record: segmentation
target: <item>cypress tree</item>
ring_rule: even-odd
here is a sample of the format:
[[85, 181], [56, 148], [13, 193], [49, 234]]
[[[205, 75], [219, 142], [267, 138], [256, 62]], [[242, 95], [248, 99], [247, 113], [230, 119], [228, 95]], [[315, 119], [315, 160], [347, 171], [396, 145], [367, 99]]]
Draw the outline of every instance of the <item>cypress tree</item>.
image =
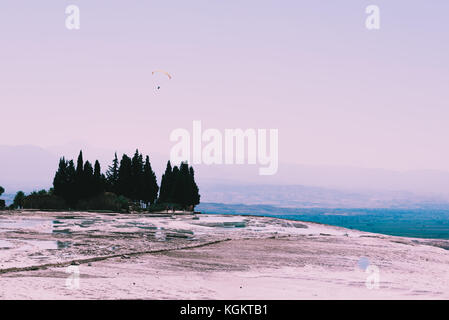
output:
[[77, 199], [76, 194], [76, 171], [73, 160], [69, 160], [66, 170], [66, 184], [67, 184], [65, 197], [64, 195], [64, 199], [70, 207], [74, 207], [76, 204]]
[[173, 170], [170, 161], [167, 162], [167, 168], [166, 166], [165, 172], [162, 176], [161, 181], [161, 189], [160, 189], [158, 202], [160, 203], [169, 202], [172, 191], [173, 183]]
[[[182, 162], [179, 168], [176, 166], [173, 168], [170, 179], [170, 190], [168, 198], [168, 202], [172, 202], [176, 203], [180, 205], [185, 209], [193, 210], [195, 206], [199, 204], [200, 200], [199, 189], [195, 181], [195, 177], [193, 167], [189, 167], [188, 162]], [[161, 188], [161, 194], [162, 192], [162, 186]]]
[[65, 199], [67, 196], [68, 191], [67, 186], [68, 188], [67, 179], [68, 181], [67, 172], [67, 162], [64, 157], [62, 157], [59, 162], [58, 170], [55, 174], [53, 181], [54, 194], [61, 197]]
[[25, 195], [23, 191], [18, 191], [13, 201], [13, 204], [14, 208], [19, 208], [19, 209], [23, 208], [23, 204], [25, 199]]
[[85, 196], [84, 183], [84, 164], [82, 150], [81, 150], [78, 157], [75, 175], [74, 196], [75, 202], [78, 202], [77, 201]]
[[143, 158], [141, 154], [140, 155], [138, 150], [137, 149], [132, 159], [131, 167], [132, 171], [132, 183], [130, 193], [131, 191], [131, 199], [135, 201], [143, 200], [144, 189], [143, 182], [144, 181], [143, 176]]
[[153, 170], [152, 169], [150, 161], [148, 156], [146, 156], [146, 160], [144, 165], [143, 174], [143, 195], [142, 199], [148, 206], [148, 203], [153, 204], [157, 198], [159, 187], [157, 183], [157, 179], [155, 174]]
[[195, 181], [194, 172], [194, 171], [193, 167], [190, 167], [189, 172], [189, 182], [190, 186], [189, 187], [189, 205], [192, 205], [192, 210], [194, 210], [194, 207], [200, 203], [200, 198], [199, 189]]
[[84, 165], [82, 150], [81, 149], [77, 160], [76, 174], [79, 176], [82, 176]]
[[103, 192], [104, 192], [104, 177], [101, 173], [101, 169], [100, 164], [98, 160], [96, 160], [94, 165], [93, 184], [93, 195], [97, 195]]
[[168, 202], [171, 193], [172, 185], [172, 174], [173, 176], [172, 167], [170, 161], [168, 161], [167, 164], [165, 172], [162, 176], [159, 197], [158, 202], [161, 203]]
[[181, 174], [180, 170], [178, 166], [174, 166], [171, 177], [171, 182], [169, 198], [168, 197], [170, 203], [171, 202], [176, 203], [182, 205], [183, 203], [183, 199], [182, 195], [183, 191], [183, 183]]
[[132, 187], [132, 162], [130, 158], [125, 154], [123, 154], [120, 164], [118, 177], [118, 181], [117, 185], [118, 195], [122, 195], [131, 199], [132, 197], [132, 191], [131, 193]]
[[106, 176], [108, 188], [108, 190], [112, 192], [117, 194], [118, 192], [117, 188], [119, 171], [119, 162], [117, 157], [117, 153], [115, 153], [115, 157], [114, 158], [111, 166], [109, 166], [107, 173], [106, 171]]
[[81, 183], [82, 189], [81, 194], [81, 198], [88, 198], [94, 195], [95, 195], [94, 178], [93, 168], [90, 162], [86, 160], [83, 170], [82, 185]]
[[[3, 209], [5, 206], [5, 200], [0, 199], [0, 209]], [[4, 188], [0, 186], [0, 197], [5, 191], [5, 189]]]
[[177, 180], [177, 190], [176, 188], [177, 196], [177, 203], [181, 204], [185, 209], [190, 203], [191, 188], [192, 187], [191, 182], [188, 163], [186, 162], [182, 162], [180, 166], [180, 168]]

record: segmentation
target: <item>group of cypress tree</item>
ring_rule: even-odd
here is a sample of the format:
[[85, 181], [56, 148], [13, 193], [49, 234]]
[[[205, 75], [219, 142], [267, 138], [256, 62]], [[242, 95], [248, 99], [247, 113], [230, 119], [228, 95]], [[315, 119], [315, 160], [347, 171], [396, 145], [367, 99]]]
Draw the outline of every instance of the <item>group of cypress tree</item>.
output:
[[74, 208], [80, 200], [84, 200], [109, 192], [125, 197], [136, 203], [144, 203], [148, 206], [155, 203], [162, 204], [177, 204], [184, 208], [192, 208], [200, 202], [199, 188], [195, 182], [193, 168], [182, 162], [180, 166], [172, 168], [169, 160], [165, 173], [162, 178], [160, 194], [158, 199], [159, 188], [156, 176], [153, 170], [148, 155], [144, 159], [137, 149], [132, 159], [124, 153], [120, 162], [116, 154], [106, 173], [102, 175], [100, 163], [96, 160], [93, 168], [89, 161], [84, 162], [82, 150], [79, 154], [76, 167], [73, 160], [68, 161], [64, 158], [60, 159], [59, 166], [53, 181], [54, 188], [53, 193], [65, 200], [69, 207]]
[[124, 196], [136, 202], [142, 202], [148, 205], [155, 203], [158, 195], [159, 188], [156, 176], [153, 170], [148, 155], [143, 162], [143, 157], [137, 149], [132, 159], [125, 154], [123, 155], [121, 161], [119, 162], [116, 153], [112, 164], [106, 174], [107, 190], [116, 194]]
[[180, 205], [185, 208], [190, 206], [193, 208], [200, 203], [199, 189], [195, 181], [193, 168], [188, 166], [187, 162], [181, 162], [179, 169], [176, 165], [173, 169], [169, 160], [166, 169], [161, 180], [161, 188], [159, 198], [159, 203], [175, 203]]
[[67, 161], [64, 157], [60, 159], [59, 166], [53, 181], [54, 191], [53, 189], [54, 194], [64, 199], [69, 206], [74, 207], [79, 200], [83, 199], [87, 199], [100, 194], [105, 191], [107, 182], [105, 176], [101, 172], [101, 168], [99, 162], [95, 161], [94, 168], [89, 161], [84, 162], [82, 152], [81, 150], [77, 160], [76, 168], [73, 160]]

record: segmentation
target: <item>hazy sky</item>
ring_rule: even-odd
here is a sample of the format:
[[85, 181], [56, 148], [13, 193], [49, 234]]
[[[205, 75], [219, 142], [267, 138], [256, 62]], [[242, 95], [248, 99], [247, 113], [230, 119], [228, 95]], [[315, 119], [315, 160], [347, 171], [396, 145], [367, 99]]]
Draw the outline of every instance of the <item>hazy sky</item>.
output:
[[[77, 141], [88, 141], [90, 145], [109, 148], [137, 147], [168, 155], [171, 145], [169, 134], [173, 129], [182, 127], [191, 130], [192, 120], [201, 120], [204, 128], [279, 128], [280, 150], [279, 161], [306, 164], [349, 165], [393, 169], [449, 169], [449, 17], [448, 0], [418, 1], [405, 0], [277, 1], [228, 0], [178, 1], [46, 0], [40, 1], [2, 0], [0, 4], [0, 84], [1, 144], [12, 145], [29, 144], [47, 147]], [[65, 28], [65, 6], [77, 4], [81, 11], [81, 30], [72, 32]], [[381, 12], [381, 30], [370, 31], [365, 28], [365, 7], [371, 4], [379, 5]], [[151, 71], [157, 69], [167, 70], [174, 76], [157, 91]]]

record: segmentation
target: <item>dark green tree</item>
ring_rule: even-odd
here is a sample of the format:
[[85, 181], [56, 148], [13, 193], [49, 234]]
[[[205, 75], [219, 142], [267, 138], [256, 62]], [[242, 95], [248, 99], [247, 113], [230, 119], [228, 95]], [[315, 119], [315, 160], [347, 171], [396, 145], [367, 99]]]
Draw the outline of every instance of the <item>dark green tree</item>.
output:
[[195, 206], [199, 204], [200, 202], [200, 197], [199, 190], [198, 186], [195, 181], [195, 176], [193, 167], [190, 167], [189, 172], [189, 182], [190, 186], [189, 187], [189, 205], [191, 205], [193, 210]]
[[81, 150], [78, 157], [77, 162], [76, 173], [78, 176], [82, 176], [84, 165], [82, 150]]
[[68, 191], [68, 174], [67, 170], [68, 164], [64, 157], [62, 157], [59, 162], [58, 170], [57, 171], [53, 180], [53, 182], [54, 194], [63, 198], [66, 199]]
[[162, 176], [159, 197], [158, 202], [160, 203], [169, 202], [171, 194], [171, 192], [173, 184], [173, 172], [172, 167], [170, 161], [168, 161], [167, 164], [165, 172]]
[[192, 193], [192, 186], [190, 174], [189, 167], [187, 162], [181, 162], [179, 169], [179, 173], [175, 176], [174, 197], [175, 202], [179, 204], [184, 208], [186, 208], [190, 205], [192, 201], [191, 197]]
[[117, 185], [118, 195], [122, 195], [130, 199], [132, 199], [132, 185], [133, 181], [132, 176], [132, 162], [130, 158], [125, 154], [124, 153], [120, 162], [119, 172]]
[[115, 157], [114, 158], [111, 166], [109, 166], [107, 173], [106, 171], [107, 185], [107, 190], [114, 193], [118, 193], [117, 187], [119, 175], [119, 161], [117, 157], [117, 153], [115, 153]]
[[100, 164], [98, 160], [96, 160], [94, 165], [93, 184], [93, 196], [103, 193], [105, 190], [105, 179], [104, 175], [101, 174], [101, 168]]
[[183, 205], [183, 196], [184, 182], [182, 178], [181, 180], [181, 175], [179, 167], [174, 165], [171, 177], [171, 189], [169, 195], [169, 202], [177, 203], [178, 204]]
[[156, 175], [152, 169], [151, 164], [149, 158], [149, 156], [146, 156], [146, 158], [143, 170], [143, 195], [141, 200], [143, 200], [147, 205], [150, 204], [148, 203], [153, 204], [157, 198], [159, 187], [157, 183], [157, 180]]
[[163, 194], [162, 189], [162, 183], [164, 184], [164, 190], [167, 194], [167, 196], [161, 199], [165, 199], [163, 202], [175, 203], [181, 206], [185, 209], [194, 210], [194, 207], [200, 203], [199, 189], [195, 181], [195, 176], [193, 168], [189, 166], [187, 162], [182, 162], [179, 167], [175, 166], [171, 172], [169, 180], [163, 177], [161, 185], [161, 194]]
[[59, 166], [54, 178], [53, 183], [53, 194], [64, 199], [67, 204], [71, 207], [74, 207], [78, 198], [76, 187], [76, 172], [73, 160], [67, 162], [64, 158], [60, 158]]
[[83, 172], [82, 186], [81, 197], [83, 199], [91, 197], [95, 195], [94, 178], [94, 174], [92, 164], [88, 161], [86, 161], [84, 165]]
[[66, 182], [67, 184], [66, 193], [64, 197], [62, 197], [71, 208], [75, 207], [77, 199], [76, 190], [76, 171], [73, 160], [69, 160], [66, 170], [66, 175], [67, 179]]
[[144, 190], [143, 181], [143, 158], [137, 149], [132, 159], [131, 168], [132, 170], [131, 175], [132, 179], [131, 188], [130, 193], [131, 191], [131, 199], [135, 201], [143, 200], [144, 193], [143, 188]]
[[13, 207], [17, 209], [18, 207], [19, 209], [23, 208], [23, 207], [25, 196], [24, 192], [20, 191], [18, 191], [13, 201]]
[[[5, 200], [0, 199], [0, 209], [3, 209], [5, 206]], [[0, 197], [5, 191], [5, 189], [4, 188], [0, 186]]]
[[81, 150], [78, 157], [75, 175], [74, 188], [74, 194], [75, 202], [82, 198], [86, 195], [85, 185], [84, 164], [82, 150]]

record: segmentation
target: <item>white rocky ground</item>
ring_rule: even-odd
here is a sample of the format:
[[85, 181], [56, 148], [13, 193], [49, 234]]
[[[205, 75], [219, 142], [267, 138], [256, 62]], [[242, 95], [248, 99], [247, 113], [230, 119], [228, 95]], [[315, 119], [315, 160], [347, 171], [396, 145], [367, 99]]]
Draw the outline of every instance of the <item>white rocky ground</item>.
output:
[[105, 214], [81, 212], [52, 213], [48, 212], [16, 212], [0, 214], [0, 298], [5, 299], [449, 299], [449, 249], [449, 242], [388, 236], [305, 222], [296, 222], [272, 218], [212, 215], [163, 215]]

